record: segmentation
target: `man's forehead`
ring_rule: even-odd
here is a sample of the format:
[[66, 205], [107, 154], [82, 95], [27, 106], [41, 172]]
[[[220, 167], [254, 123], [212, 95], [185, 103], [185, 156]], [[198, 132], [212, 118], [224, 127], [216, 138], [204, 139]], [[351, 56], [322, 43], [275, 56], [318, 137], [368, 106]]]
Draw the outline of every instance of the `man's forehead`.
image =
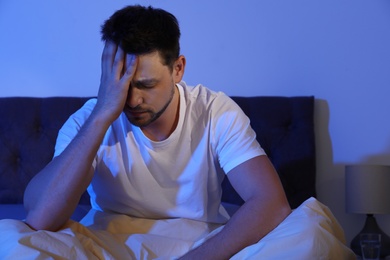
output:
[[151, 54], [153, 53], [149, 54], [139, 55], [137, 59], [137, 65], [135, 73], [135, 77], [138, 79], [146, 80], [150, 80], [157, 77], [157, 75], [164, 73], [169, 72], [169, 68], [168, 66], [163, 64], [160, 59], [158, 54]]
[[[154, 60], [156, 63], [157, 61], [163, 65], [163, 60], [162, 56], [159, 51], [154, 51], [152, 52], [141, 54], [135, 55], [139, 58], [137, 59], [148, 60]], [[132, 55], [134, 54], [129, 54]]]

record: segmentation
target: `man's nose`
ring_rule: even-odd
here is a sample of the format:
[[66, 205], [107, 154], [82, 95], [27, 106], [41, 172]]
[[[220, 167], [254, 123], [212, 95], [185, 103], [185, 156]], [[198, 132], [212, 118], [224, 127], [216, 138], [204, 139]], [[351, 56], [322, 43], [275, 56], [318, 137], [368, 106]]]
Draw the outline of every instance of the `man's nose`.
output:
[[141, 104], [142, 104], [143, 100], [141, 91], [138, 89], [134, 87], [130, 86], [129, 88], [127, 100], [127, 105], [131, 107], [132, 108], [136, 107]]

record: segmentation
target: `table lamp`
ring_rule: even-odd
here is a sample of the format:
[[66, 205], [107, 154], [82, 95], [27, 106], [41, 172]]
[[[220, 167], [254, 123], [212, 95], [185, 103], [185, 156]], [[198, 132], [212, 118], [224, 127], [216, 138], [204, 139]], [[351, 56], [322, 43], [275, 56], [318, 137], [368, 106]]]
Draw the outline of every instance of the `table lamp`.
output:
[[381, 234], [381, 258], [390, 255], [390, 237], [382, 231], [378, 225], [374, 216], [374, 214], [390, 214], [390, 166], [384, 165], [347, 165], [345, 169], [346, 201], [346, 209], [347, 213], [365, 214], [367, 215], [364, 227], [351, 242], [351, 248], [357, 255], [361, 255], [360, 238], [360, 234], [365, 233], [377, 233]]

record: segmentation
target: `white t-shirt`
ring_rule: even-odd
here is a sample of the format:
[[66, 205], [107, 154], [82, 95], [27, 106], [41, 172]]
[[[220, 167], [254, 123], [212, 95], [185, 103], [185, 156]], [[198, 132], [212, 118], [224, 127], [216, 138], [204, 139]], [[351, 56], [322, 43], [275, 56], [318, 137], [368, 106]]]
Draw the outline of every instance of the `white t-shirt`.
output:
[[[221, 183], [225, 173], [242, 163], [256, 156], [265, 154], [256, 140], [255, 133], [250, 126], [249, 120], [236, 103], [223, 93], [219, 92], [214, 92], [202, 86], [190, 87], [182, 82], [177, 85], [180, 95], [180, 108], [178, 124], [173, 133], [165, 140], [157, 142], [151, 140], [145, 136], [140, 128], [131, 124], [123, 113], [112, 124], [107, 131], [95, 158], [93, 164], [95, 174], [91, 183], [88, 188], [91, 199], [92, 207], [97, 210], [126, 214], [137, 217], [157, 219], [170, 218], [186, 218], [215, 223], [225, 223], [229, 217], [221, 205]], [[72, 115], [60, 130], [57, 140], [55, 156], [59, 155], [78, 132], [92, 111], [96, 103], [96, 99], [90, 99], [82, 108]]]

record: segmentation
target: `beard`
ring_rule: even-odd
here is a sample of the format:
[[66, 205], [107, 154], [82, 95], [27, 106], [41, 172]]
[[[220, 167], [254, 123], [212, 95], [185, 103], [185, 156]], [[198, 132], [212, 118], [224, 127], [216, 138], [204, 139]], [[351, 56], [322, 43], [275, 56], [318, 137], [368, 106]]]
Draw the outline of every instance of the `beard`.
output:
[[[131, 124], [132, 124], [139, 127], [145, 127], [149, 125], [158, 119], [166, 110], [172, 101], [174, 96], [175, 88], [176, 87], [173, 87], [168, 100], [160, 110], [156, 112], [156, 111], [149, 109], [145, 109], [140, 106], [142, 105], [139, 105], [133, 108], [131, 108], [127, 106], [125, 107], [124, 112]], [[139, 113], [142, 115], [138, 116], [134, 116], [133, 113]]]

